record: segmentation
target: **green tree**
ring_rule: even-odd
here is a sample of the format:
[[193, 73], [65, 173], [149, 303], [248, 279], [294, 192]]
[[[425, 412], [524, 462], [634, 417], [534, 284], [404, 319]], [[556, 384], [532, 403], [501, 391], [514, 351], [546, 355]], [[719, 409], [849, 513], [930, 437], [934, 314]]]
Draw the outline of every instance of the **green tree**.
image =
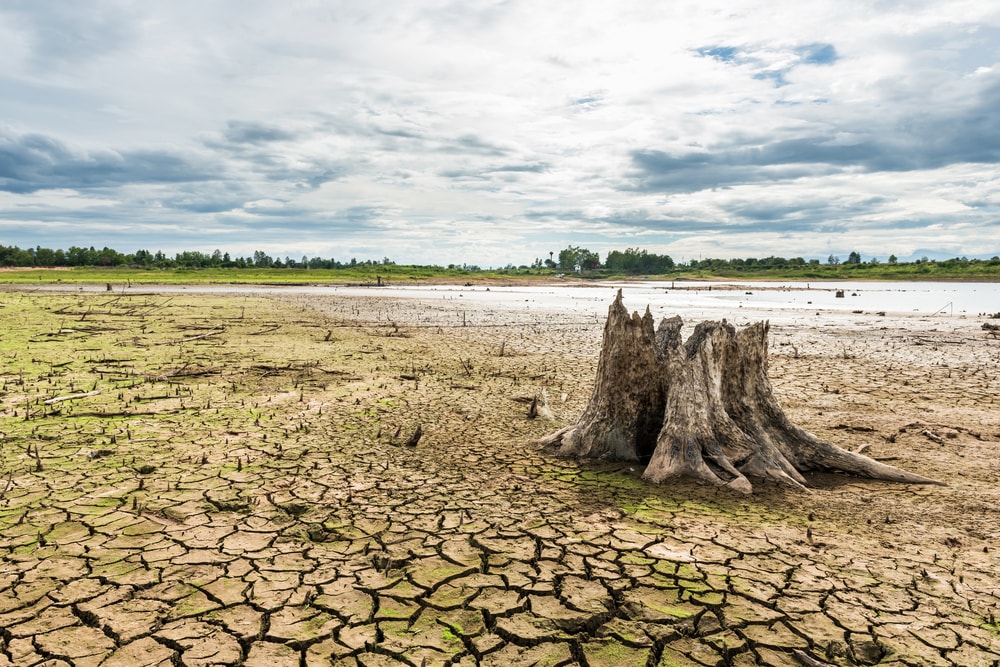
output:
[[265, 268], [273, 266], [274, 260], [268, 255], [262, 251], [258, 250], [254, 252], [253, 259], [253, 266], [260, 268]]
[[37, 246], [34, 253], [35, 257], [35, 263], [37, 266], [50, 267], [56, 265], [55, 253], [50, 249]]
[[140, 249], [135, 252], [133, 258], [133, 262], [136, 266], [147, 267], [153, 263], [153, 255], [148, 250]]
[[570, 246], [560, 252], [558, 266], [560, 269], [569, 271], [576, 270], [576, 266], [582, 269], [594, 269], [600, 267], [599, 255], [584, 248]]
[[604, 266], [609, 270], [633, 275], [642, 274], [660, 274], [665, 273], [676, 266], [670, 255], [659, 255], [635, 248], [629, 248], [624, 251], [610, 251], [606, 257]]
[[96, 254], [96, 261], [95, 263], [101, 266], [118, 266], [125, 263], [125, 259], [123, 255], [113, 249], [105, 247]]

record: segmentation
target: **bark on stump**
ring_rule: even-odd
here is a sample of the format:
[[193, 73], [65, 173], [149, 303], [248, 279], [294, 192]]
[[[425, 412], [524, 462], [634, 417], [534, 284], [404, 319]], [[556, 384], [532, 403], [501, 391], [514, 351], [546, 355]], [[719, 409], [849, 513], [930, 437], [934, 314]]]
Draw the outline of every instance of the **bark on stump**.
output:
[[748, 477], [770, 479], [802, 488], [807, 484], [801, 473], [810, 470], [837, 470], [869, 477], [908, 483], [940, 483], [835, 446], [792, 424], [773, 395], [767, 372], [767, 322], [758, 322], [739, 331], [725, 321], [699, 323], [687, 341], [682, 342], [680, 317], [664, 319], [656, 329], [648, 306], [644, 317], [625, 310], [620, 289], [606, 320], [594, 391], [579, 421], [542, 439], [539, 444], [557, 448], [560, 455], [649, 462], [642, 477], [656, 484], [682, 474], [749, 494], [753, 489]]

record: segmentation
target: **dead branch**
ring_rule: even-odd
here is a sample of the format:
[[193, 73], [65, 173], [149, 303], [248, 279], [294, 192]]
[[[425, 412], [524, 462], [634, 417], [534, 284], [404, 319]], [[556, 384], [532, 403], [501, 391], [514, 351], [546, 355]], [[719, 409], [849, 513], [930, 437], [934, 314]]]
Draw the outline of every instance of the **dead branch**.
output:
[[836, 667], [830, 663], [824, 662], [811, 657], [811, 656], [799, 649], [793, 649], [793, 654], [801, 663], [807, 667]]
[[102, 393], [102, 390], [94, 390], [94, 391], [78, 393], [56, 397], [48, 399], [43, 402], [46, 405], [50, 405], [70, 400], [74, 400], [98, 395]]
[[224, 326], [223, 328], [205, 333], [185, 338], [175, 341], [164, 343], [165, 344], [182, 344], [218, 335], [225, 332]]

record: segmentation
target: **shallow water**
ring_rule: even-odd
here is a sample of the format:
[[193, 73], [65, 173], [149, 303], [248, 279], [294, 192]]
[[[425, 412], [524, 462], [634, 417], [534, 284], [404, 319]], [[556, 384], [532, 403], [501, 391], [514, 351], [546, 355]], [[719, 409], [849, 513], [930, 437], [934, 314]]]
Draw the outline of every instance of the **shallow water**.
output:
[[[510, 312], [558, 313], [569, 316], [602, 317], [620, 288], [627, 309], [642, 311], [648, 306], [656, 316], [677, 313], [689, 318], [750, 317], [769, 317], [773, 319], [798, 319], [803, 316], [857, 314], [913, 315], [931, 317], [968, 316], [1000, 312], [1000, 283], [910, 282], [782, 282], [743, 281], [727, 282], [669, 281], [638, 281], [506, 286], [425, 285], [368, 287], [329, 285], [134, 285], [124, 290], [128, 293], [191, 293], [326, 296], [372, 296], [448, 302], [440, 304], [451, 310], [461, 309], [460, 302], [475, 310], [488, 309]], [[103, 284], [71, 287], [73, 291], [104, 291]], [[37, 289], [67, 291], [67, 286], [46, 286]]]
[[[648, 304], [654, 312], [678, 312], [716, 316], [742, 308], [751, 311], [785, 311], [851, 313], [858, 311], [874, 313], [936, 315], [975, 315], [1000, 311], [1000, 284], [996, 283], [858, 282], [854, 283], [762, 282], [743, 281], [736, 283], [704, 282], [649, 282], [514, 286], [510, 287], [462, 286], [422, 286], [381, 288], [378, 293], [391, 296], [430, 299], [460, 299], [478, 306], [540, 310], [584, 314], [603, 314], [619, 288], [623, 291], [624, 304], [631, 310], [643, 310]], [[338, 288], [336, 292], [361, 295], [372, 293], [370, 288]], [[843, 297], [836, 297], [838, 291], [843, 291]]]

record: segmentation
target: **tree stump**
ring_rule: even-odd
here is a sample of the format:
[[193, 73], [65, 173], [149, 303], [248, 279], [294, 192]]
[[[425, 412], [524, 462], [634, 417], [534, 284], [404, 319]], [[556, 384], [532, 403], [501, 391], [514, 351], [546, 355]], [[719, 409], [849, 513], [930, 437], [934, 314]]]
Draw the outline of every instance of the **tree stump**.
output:
[[725, 321], [699, 323], [690, 337], [682, 342], [680, 317], [665, 319], [655, 328], [648, 306], [644, 317], [625, 310], [620, 289], [606, 321], [594, 392], [579, 421], [538, 441], [544, 446], [556, 448], [561, 455], [624, 461], [649, 461], [642, 478], [657, 484], [684, 475], [746, 493], [753, 492], [749, 477], [770, 479], [804, 489], [806, 482], [801, 473], [810, 470], [837, 470], [869, 477], [908, 483], [939, 483], [934, 480], [893, 467], [822, 440], [791, 423], [773, 395], [767, 368], [767, 322], [758, 322], [739, 331]]

